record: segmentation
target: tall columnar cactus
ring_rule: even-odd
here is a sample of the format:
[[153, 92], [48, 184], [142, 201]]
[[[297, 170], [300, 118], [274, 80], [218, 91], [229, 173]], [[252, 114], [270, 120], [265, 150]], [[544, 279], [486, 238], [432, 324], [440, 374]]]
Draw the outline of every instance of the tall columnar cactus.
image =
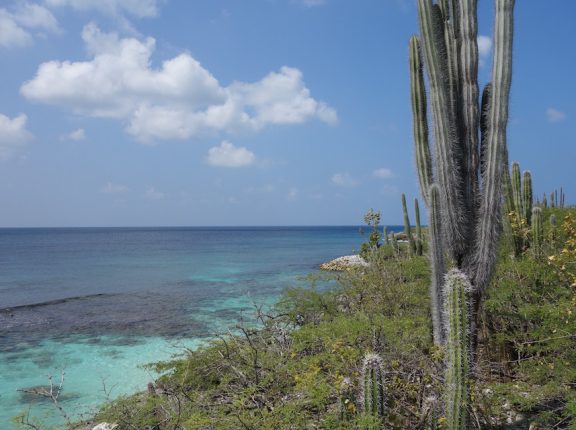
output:
[[384, 387], [384, 374], [382, 358], [378, 354], [369, 353], [364, 356], [361, 372], [361, 407], [366, 414], [380, 417], [384, 415], [385, 404]]
[[524, 171], [523, 175], [522, 188], [522, 196], [524, 213], [523, 215], [527, 223], [527, 225], [531, 225], [531, 219], [533, 203], [533, 197], [532, 186], [531, 173], [528, 171]]
[[543, 194], [543, 199], [542, 203], [544, 208], [548, 208], [548, 203], [546, 193]]
[[420, 215], [418, 199], [416, 197], [414, 200], [415, 211], [416, 233], [416, 255], [421, 256], [423, 253], [423, 240], [421, 224], [420, 219]]
[[540, 258], [542, 253], [543, 235], [543, 229], [542, 210], [538, 207], [534, 207], [532, 210], [532, 232], [531, 230], [532, 238], [531, 248], [535, 258]]
[[445, 369], [446, 397], [445, 409], [447, 429], [468, 429], [469, 376], [472, 364], [471, 357], [469, 333], [470, 317], [470, 302], [468, 296], [472, 288], [467, 276], [457, 269], [452, 269], [446, 276], [444, 298], [447, 317], [446, 334], [446, 365]]
[[[439, 245], [436, 254], [451, 258], [454, 265], [471, 281], [474, 306], [470, 320], [473, 339], [477, 307], [493, 272], [499, 235], [503, 174], [507, 164], [506, 133], [508, 118], [508, 103], [512, 71], [513, 10], [515, 0], [495, 0], [496, 19], [494, 27], [492, 77], [480, 101], [478, 81], [477, 0], [442, 0], [435, 4], [430, 0], [417, 0], [419, 16], [420, 37], [411, 37], [410, 44], [411, 96], [413, 113], [416, 161], [420, 184], [425, 202], [431, 207], [433, 189], [438, 197], [438, 232], [430, 234], [430, 243]], [[427, 117], [427, 102], [423, 72], [424, 62], [427, 72], [434, 138], [434, 164], [430, 155]], [[434, 257], [431, 251], [432, 273], [443, 273], [443, 267], [433, 267], [442, 259]], [[444, 340], [442, 334], [434, 333], [435, 342]], [[435, 331], [444, 324], [441, 319], [440, 324], [433, 324]], [[433, 289], [439, 286], [432, 279]], [[446, 314], [440, 309], [439, 315]]]
[[565, 196], [562, 186], [560, 189], [560, 208], [564, 208], [565, 206]]
[[384, 245], [388, 245], [389, 242], [387, 228], [385, 225], [383, 228], [383, 241]]
[[407, 237], [409, 254], [412, 255], [416, 252], [416, 246], [411, 232], [411, 228], [408, 213], [406, 199], [404, 192], [402, 195], [402, 204], [404, 224], [404, 231]]
[[551, 192], [550, 195], [550, 207], [553, 208], [555, 207], [554, 192]]

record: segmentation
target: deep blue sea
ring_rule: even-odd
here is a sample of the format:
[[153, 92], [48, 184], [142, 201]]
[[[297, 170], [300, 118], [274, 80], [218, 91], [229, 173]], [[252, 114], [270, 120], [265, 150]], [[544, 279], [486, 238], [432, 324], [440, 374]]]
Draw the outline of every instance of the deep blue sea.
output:
[[88, 416], [107, 399], [141, 390], [156, 376], [140, 365], [167, 359], [233, 325], [243, 313], [249, 316], [254, 304], [272, 304], [287, 286], [304, 285], [303, 276], [317, 271], [319, 264], [339, 256], [354, 253], [367, 238], [359, 233], [359, 227], [244, 227], [240, 228], [82, 228], [60, 229], [0, 229], [0, 429], [8, 428], [11, 417], [29, 411], [31, 416], [49, 423], [58, 423], [57, 411], [50, 403], [17, 390], [48, 385], [49, 374], [58, 382], [63, 369], [65, 378], [61, 399], [63, 407], [75, 417]]

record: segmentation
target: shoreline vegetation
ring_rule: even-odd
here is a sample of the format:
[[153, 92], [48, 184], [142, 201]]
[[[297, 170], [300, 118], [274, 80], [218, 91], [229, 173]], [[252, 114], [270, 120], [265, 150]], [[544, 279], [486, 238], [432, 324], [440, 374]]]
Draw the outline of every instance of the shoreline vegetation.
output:
[[[66, 426], [72, 429], [203, 429], [422, 429], [443, 428], [444, 414], [435, 415], [433, 406], [442, 390], [444, 350], [433, 344], [428, 289], [430, 270], [426, 256], [412, 255], [406, 245], [395, 248], [389, 243], [370, 253], [369, 265], [340, 272], [325, 272], [318, 275], [337, 280], [337, 286], [326, 291], [317, 290], [313, 279], [308, 288], [289, 288], [269, 311], [256, 307], [253, 320], [240, 321], [228, 332], [218, 334], [211, 342], [178, 358], [148, 366], [164, 375], [148, 385], [148, 390], [107, 403], [90, 421]], [[472, 428], [505, 429], [576, 429], [576, 314], [576, 209], [544, 208], [542, 212], [544, 223], [540, 256], [526, 247], [516, 256], [515, 237], [507, 233], [500, 241], [496, 271], [481, 307], [477, 354], [471, 390], [470, 412], [473, 419]], [[365, 354], [377, 354], [383, 377], [382, 385], [384, 413], [381, 417], [363, 413], [361, 381]], [[39, 424], [35, 427], [22, 424], [22, 428], [46, 429]]]

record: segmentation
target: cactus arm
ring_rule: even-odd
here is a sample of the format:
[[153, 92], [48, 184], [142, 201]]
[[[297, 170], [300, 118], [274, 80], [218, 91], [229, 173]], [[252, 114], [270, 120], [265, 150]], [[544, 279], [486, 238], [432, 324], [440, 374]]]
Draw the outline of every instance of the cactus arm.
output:
[[429, 233], [429, 250], [432, 273], [430, 292], [433, 337], [435, 345], [441, 345], [444, 341], [444, 326], [443, 321], [444, 315], [442, 309], [442, 286], [444, 281], [445, 269], [444, 257], [441, 240], [441, 225], [440, 191], [438, 185], [433, 184], [429, 192], [430, 198], [429, 221], [428, 231]]
[[477, 0], [460, 0], [459, 5], [459, 12], [460, 36], [461, 40], [460, 49], [461, 106], [461, 119], [463, 146], [465, 152], [464, 171], [466, 175], [464, 189], [465, 200], [469, 203], [468, 210], [474, 210], [473, 197], [477, 189], [479, 140], [478, 139], [479, 113], [478, 105], [479, 99], [479, 91], [477, 78], [478, 72], [477, 19]]
[[421, 192], [426, 205], [428, 205], [427, 191], [432, 181], [432, 166], [428, 136], [427, 113], [427, 104], [424, 79], [423, 74], [423, 67], [418, 39], [415, 35], [410, 40], [410, 67], [411, 89], [413, 120], [413, 130], [417, 170]]
[[494, 59], [492, 73], [492, 95], [489, 109], [487, 137], [484, 166], [482, 174], [482, 189], [477, 230], [477, 237], [475, 241], [474, 269], [473, 285], [480, 294], [487, 286], [495, 264], [497, 243], [500, 231], [501, 188], [503, 169], [504, 148], [506, 148], [506, 131], [508, 119], [509, 100], [512, 72], [513, 17], [514, 0], [496, 0], [496, 14], [494, 36]]
[[437, 5], [433, 6], [430, 0], [418, 0], [418, 6], [422, 47], [427, 67], [429, 82], [434, 134], [436, 139], [435, 149], [438, 168], [436, 172], [438, 182], [441, 188], [442, 205], [445, 209], [442, 213], [444, 228], [444, 241], [446, 246], [457, 260], [467, 245], [465, 238], [468, 225], [463, 219], [462, 184], [460, 178], [460, 167], [458, 161], [459, 156], [454, 121], [455, 116], [452, 110], [452, 105], [449, 99], [447, 62], [443, 26], [443, 20], [441, 12]]

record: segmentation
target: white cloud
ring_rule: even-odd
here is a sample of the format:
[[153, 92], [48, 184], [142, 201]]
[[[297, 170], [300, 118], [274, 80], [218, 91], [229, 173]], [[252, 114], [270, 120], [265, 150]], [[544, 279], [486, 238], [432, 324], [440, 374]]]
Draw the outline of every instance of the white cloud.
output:
[[372, 174], [374, 177], [379, 178], [386, 179], [394, 177], [393, 171], [391, 169], [387, 168], [380, 168], [373, 171]]
[[554, 123], [560, 122], [566, 119], [566, 114], [563, 112], [554, 108], [550, 107], [546, 110], [546, 115], [549, 123]]
[[76, 141], [76, 142], [85, 140], [86, 138], [85, 130], [82, 128], [80, 128], [73, 131], [62, 136], [62, 140], [65, 140]]
[[114, 184], [110, 182], [108, 182], [99, 190], [101, 193], [110, 194], [121, 194], [126, 192], [129, 191], [128, 187], [124, 186], [125, 185]]
[[7, 116], [0, 114], [0, 159], [6, 159], [10, 157], [17, 148], [23, 145], [32, 138], [32, 134], [26, 129], [27, 116], [25, 114], [21, 114], [11, 119]]
[[155, 189], [155, 187], [150, 187], [146, 190], [145, 197], [146, 198], [150, 200], [160, 200], [164, 198], [165, 197], [164, 193]]
[[479, 56], [479, 60], [480, 66], [484, 66], [491, 52], [492, 46], [492, 38], [488, 36], [480, 35], [477, 37], [477, 41]]
[[154, 17], [158, 14], [158, 0], [44, 0], [51, 7], [60, 7], [67, 6], [80, 11], [95, 11], [106, 15], [115, 17], [126, 14], [137, 18]]
[[290, 188], [287, 194], [287, 199], [290, 200], [295, 200], [297, 197], [299, 193], [298, 189], [294, 187]]
[[285, 66], [254, 83], [235, 82], [226, 87], [221, 86], [214, 76], [187, 52], [164, 62], [159, 69], [152, 69], [150, 65], [155, 46], [155, 39], [120, 38], [114, 33], [103, 33], [93, 23], [84, 28], [82, 36], [93, 60], [80, 62], [52, 61], [41, 64], [35, 77], [21, 86], [21, 93], [28, 99], [67, 108], [78, 114], [93, 117], [105, 117], [118, 119], [127, 122], [126, 131], [142, 142], [164, 139], [186, 139], [201, 136], [244, 131], [257, 131], [269, 124], [297, 124], [312, 119], [318, 119], [330, 124], [337, 122], [337, 114], [333, 108], [312, 98], [299, 70]]
[[12, 12], [0, 7], [0, 46], [12, 48], [27, 46], [33, 44], [33, 37], [30, 31], [46, 31], [55, 33], [59, 31], [58, 22], [49, 10], [44, 7], [37, 4], [25, 3], [20, 3], [18, 7]]
[[227, 141], [223, 141], [220, 145], [209, 149], [206, 161], [209, 165], [220, 167], [245, 167], [254, 164], [256, 155], [244, 147], [237, 147]]
[[349, 174], [347, 173], [335, 173], [331, 178], [331, 182], [335, 185], [343, 187], [352, 187], [358, 185], [358, 181]]

